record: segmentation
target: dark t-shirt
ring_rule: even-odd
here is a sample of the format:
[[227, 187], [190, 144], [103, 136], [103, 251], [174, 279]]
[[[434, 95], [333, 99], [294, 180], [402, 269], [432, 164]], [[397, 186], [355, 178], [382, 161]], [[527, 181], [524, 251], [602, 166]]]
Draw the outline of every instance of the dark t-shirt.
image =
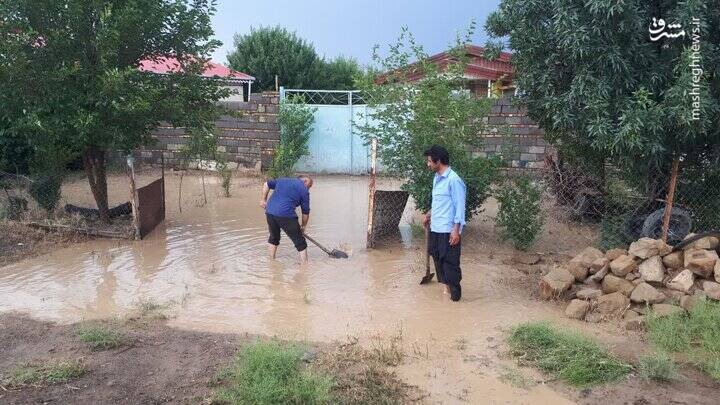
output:
[[280, 178], [267, 181], [269, 188], [274, 190], [266, 206], [266, 213], [279, 217], [290, 218], [297, 218], [295, 208], [300, 206], [303, 214], [307, 215], [310, 211], [309, 191], [305, 186], [302, 180], [298, 178]]

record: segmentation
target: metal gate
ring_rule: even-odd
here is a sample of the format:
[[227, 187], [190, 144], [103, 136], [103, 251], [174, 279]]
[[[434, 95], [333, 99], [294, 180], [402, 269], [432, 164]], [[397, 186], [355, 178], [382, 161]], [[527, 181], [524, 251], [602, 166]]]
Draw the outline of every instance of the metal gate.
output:
[[295, 171], [321, 174], [367, 174], [370, 168], [370, 149], [361, 136], [356, 125], [367, 124], [369, 108], [364, 104], [358, 91], [315, 90], [299, 89], [285, 89], [280, 87], [280, 99], [282, 104], [289, 96], [298, 95], [303, 97], [306, 103], [316, 109], [314, 116], [315, 120], [309, 142], [310, 154], [299, 161], [295, 167]]

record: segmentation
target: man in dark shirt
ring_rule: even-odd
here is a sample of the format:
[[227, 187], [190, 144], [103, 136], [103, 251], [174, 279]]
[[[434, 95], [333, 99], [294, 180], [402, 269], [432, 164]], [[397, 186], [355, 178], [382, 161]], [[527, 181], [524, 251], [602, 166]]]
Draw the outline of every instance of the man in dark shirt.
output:
[[[281, 228], [293, 242], [299, 254], [302, 263], [307, 263], [308, 259], [307, 252], [307, 245], [304, 235], [304, 231], [309, 219], [310, 208], [309, 191], [313, 184], [313, 180], [308, 176], [302, 175], [295, 178], [282, 178], [269, 180], [264, 183], [260, 204], [265, 210], [270, 235], [268, 240], [270, 257], [274, 260], [280, 239]], [[298, 219], [295, 211], [298, 206], [301, 206], [302, 218], [302, 224], [298, 223]], [[274, 190], [269, 200], [268, 195], [270, 190]]]

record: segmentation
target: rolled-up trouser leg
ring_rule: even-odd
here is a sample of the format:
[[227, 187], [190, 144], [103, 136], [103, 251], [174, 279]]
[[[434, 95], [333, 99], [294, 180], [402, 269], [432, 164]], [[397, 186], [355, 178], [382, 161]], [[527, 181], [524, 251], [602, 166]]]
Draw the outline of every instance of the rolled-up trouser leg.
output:
[[451, 300], [458, 301], [461, 296], [461, 289], [460, 284], [462, 277], [460, 265], [461, 247], [461, 242], [454, 246], [449, 245], [449, 233], [439, 233], [431, 232], [430, 237], [429, 252], [433, 257], [435, 267], [439, 282], [446, 284], [449, 288], [451, 293]]
[[307, 248], [307, 243], [302, 231], [299, 223], [297, 218], [283, 218], [280, 222], [280, 226], [292, 241], [297, 251], [301, 252]]
[[268, 225], [269, 234], [268, 243], [275, 246], [279, 245], [281, 234], [281, 228], [278, 222], [276, 217], [270, 214], [266, 214], [266, 217]]

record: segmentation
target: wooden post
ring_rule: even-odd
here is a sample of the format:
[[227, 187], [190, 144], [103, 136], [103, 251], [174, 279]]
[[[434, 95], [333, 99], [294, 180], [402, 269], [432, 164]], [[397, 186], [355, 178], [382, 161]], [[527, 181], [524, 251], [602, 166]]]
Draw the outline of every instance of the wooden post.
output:
[[275, 90], [276, 92], [279, 91], [279, 80], [278, 75], [275, 75]]
[[672, 161], [671, 174], [668, 189], [665, 208], [663, 217], [662, 232], [662, 240], [667, 243], [667, 240], [674, 198], [679, 167], [679, 160], [677, 157]]
[[161, 162], [162, 194], [162, 204], [163, 214], [165, 214], [166, 210], [165, 189], [165, 164], [164, 151], [161, 155]]
[[135, 239], [140, 241], [141, 237], [140, 233], [139, 212], [139, 206], [136, 187], [134, 165], [134, 159], [132, 155], [128, 155], [127, 160], [128, 169], [128, 173], [130, 180], [130, 200], [132, 209], [133, 223], [135, 231]]
[[366, 246], [369, 248], [373, 247], [372, 233], [373, 223], [374, 201], [374, 196], [376, 188], [376, 169], [377, 147], [377, 139], [373, 137], [371, 144], [371, 166], [370, 177], [369, 192], [368, 215], [368, 220], [367, 239]]

